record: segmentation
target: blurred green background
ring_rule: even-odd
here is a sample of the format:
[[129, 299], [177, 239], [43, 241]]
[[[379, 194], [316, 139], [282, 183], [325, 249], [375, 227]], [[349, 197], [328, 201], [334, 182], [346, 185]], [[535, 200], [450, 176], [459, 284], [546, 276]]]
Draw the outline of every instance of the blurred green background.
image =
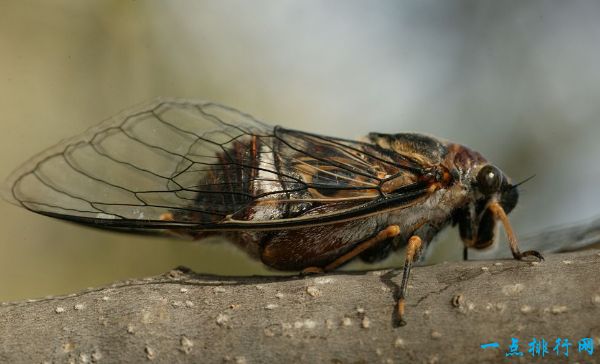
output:
[[[127, 108], [161, 95], [212, 100], [233, 106], [272, 123], [351, 139], [370, 132], [420, 131], [460, 142], [478, 150], [517, 181], [536, 173], [536, 178], [526, 184], [519, 206], [510, 217], [520, 236], [553, 225], [570, 223], [598, 214], [600, 168], [598, 164], [600, 127], [600, 2], [588, 1], [355, 1], [351, 0], [193, 1], [56, 0], [46, 1], [0, 1], [0, 178], [4, 178], [30, 156]], [[66, 293], [116, 280], [158, 274], [182, 264], [201, 272], [221, 274], [263, 274], [268, 271], [229, 244], [218, 242], [194, 242], [116, 234], [78, 226], [39, 216], [0, 200], [0, 301], [12, 300]], [[456, 231], [448, 231], [436, 244], [445, 248], [434, 260], [459, 258], [462, 254]]]

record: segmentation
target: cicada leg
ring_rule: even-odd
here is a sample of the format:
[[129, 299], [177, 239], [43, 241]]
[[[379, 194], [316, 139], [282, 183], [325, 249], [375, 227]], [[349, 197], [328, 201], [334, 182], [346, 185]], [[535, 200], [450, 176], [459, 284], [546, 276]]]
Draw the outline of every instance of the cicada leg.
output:
[[325, 266], [326, 267], [308, 267], [302, 270], [302, 274], [321, 273], [334, 270], [340, 266], [354, 258], [366, 250], [386, 240], [394, 237], [401, 233], [398, 225], [390, 225], [373, 237], [362, 242], [350, 251], [344, 254]]
[[497, 202], [492, 202], [489, 206], [490, 209], [495, 216], [502, 222], [509, 244], [514, 259], [521, 260], [525, 257], [530, 256], [534, 256], [541, 261], [545, 259], [543, 257], [538, 251], [532, 250], [521, 252], [519, 248], [516, 236], [505, 212], [501, 205]]
[[404, 320], [405, 312], [405, 302], [410, 274], [413, 264], [418, 261], [421, 256], [421, 254], [439, 230], [438, 227], [428, 224], [424, 224], [416, 230], [408, 240], [407, 244], [405, 262], [403, 269], [403, 275], [401, 283], [399, 295], [396, 308], [398, 317], [398, 322], [400, 326], [406, 325], [406, 321]]
[[405, 263], [403, 269], [403, 275], [401, 284], [400, 289], [400, 294], [397, 303], [397, 311], [398, 315], [399, 323], [402, 326], [406, 325], [406, 321], [404, 320], [405, 310], [405, 303], [406, 293], [408, 285], [408, 281], [413, 263], [414, 263], [419, 256], [423, 245], [423, 241], [418, 235], [414, 235], [409, 238], [407, 246], [406, 253]]

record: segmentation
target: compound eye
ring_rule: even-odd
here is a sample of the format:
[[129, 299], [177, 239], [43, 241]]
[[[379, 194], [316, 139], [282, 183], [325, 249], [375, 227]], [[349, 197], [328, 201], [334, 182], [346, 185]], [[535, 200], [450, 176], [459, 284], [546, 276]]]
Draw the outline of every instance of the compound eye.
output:
[[502, 172], [496, 167], [492, 165], [487, 165], [482, 168], [478, 174], [477, 179], [478, 187], [480, 191], [484, 194], [489, 195], [498, 192], [502, 186], [503, 176]]

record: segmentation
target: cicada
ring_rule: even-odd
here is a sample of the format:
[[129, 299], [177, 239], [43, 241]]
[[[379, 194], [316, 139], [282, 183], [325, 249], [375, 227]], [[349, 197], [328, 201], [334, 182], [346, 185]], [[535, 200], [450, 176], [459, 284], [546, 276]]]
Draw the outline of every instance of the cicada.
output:
[[367, 262], [375, 262], [406, 246], [405, 261], [396, 310], [400, 322], [404, 324], [406, 291], [412, 264], [418, 260], [436, 234], [447, 225], [457, 225], [465, 248], [485, 249], [495, 241], [498, 220], [502, 223], [515, 260], [531, 256], [543, 259], [537, 251], [521, 252], [507, 216], [517, 203], [519, 191], [507, 176], [478, 153], [464, 146], [416, 133], [383, 134], [373, 133], [358, 141], [325, 136], [266, 124], [236, 109], [214, 103], [171, 99], [159, 99], [142, 107], [124, 113], [74, 138], [64, 141], [34, 157], [9, 177], [9, 192], [12, 202], [39, 214], [97, 227], [138, 232], [168, 232], [197, 239], [218, 235], [226, 237], [271, 268], [312, 273], [331, 271], [358, 257]]

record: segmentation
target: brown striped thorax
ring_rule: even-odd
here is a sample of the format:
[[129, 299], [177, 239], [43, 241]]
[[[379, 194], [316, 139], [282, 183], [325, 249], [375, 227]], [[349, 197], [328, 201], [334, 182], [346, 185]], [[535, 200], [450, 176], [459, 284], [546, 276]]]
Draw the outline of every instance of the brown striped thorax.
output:
[[159, 99], [149, 104], [126, 112], [74, 138], [64, 141], [34, 157], [9, 177], [7, 199], [36, 213], [93, 226], [133, 232], [163, 232], [200, 239], [214, 234], [226, 237], [272, 268], [312, 273], [332, 270], [357, 257], [370, 263], [380, 260], [401, 247], [407, 247], [403, 278], [397, 308], [398, 319], [403, 322], [406, 287], [411, 266], [421, 255], [436, 234], [447, 225], [457, 225], [466, 248], [485, 249], [496, 240], [498, 220], [504, 225], [513, 255], [517, 260], [530, 255], [541, 258], [536, 251], [520, 252], [507, 216], [519, 200], [517, 188], [504, 173], [469, 148], [421, 134], [410, 133], [388, 134], [371, 133], [360, 141], [325, 136], [269, 125], [235, 109], [213, 103], [166, 99]]

